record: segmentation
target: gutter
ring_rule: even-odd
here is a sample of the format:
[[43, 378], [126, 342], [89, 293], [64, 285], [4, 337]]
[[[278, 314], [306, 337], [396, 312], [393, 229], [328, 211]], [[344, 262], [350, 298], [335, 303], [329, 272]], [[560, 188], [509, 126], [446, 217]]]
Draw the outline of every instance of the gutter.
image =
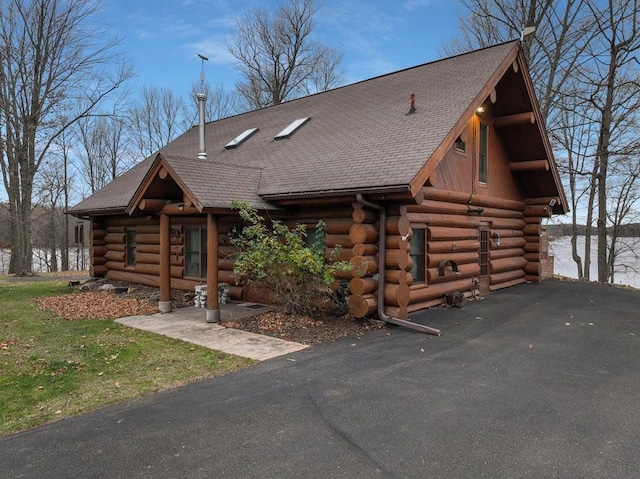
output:
[[322, 197], [345, 196], [350, 196], [361, 193], [370, 194], [384, 194], [405, 193], [410, 192], [410, 186], [406, 185], [393, 185], [389, 186], [385, 186], [361, 188], [353, 188], [337, 189], [321, 190], [300, 192], [274, 193], [258, 194], [262, 199], [271, 201], [315, 198]]
[[372, 209], [379, 211], [380, 215], [379, 226], [379, 261], [378, 282], [377, 289], [378, 293], [377, 312], [379, 319], [386, 322], [428, 334], [439, 336], [441, 335], [440, 330], [405, 320], [388, 316], [384, 312], [385, 265], [386, 249], [386, 212], [385, 208], [378, 204], [373, 203], [364, 199], [359, 192], [355, 197], [359, 203]]

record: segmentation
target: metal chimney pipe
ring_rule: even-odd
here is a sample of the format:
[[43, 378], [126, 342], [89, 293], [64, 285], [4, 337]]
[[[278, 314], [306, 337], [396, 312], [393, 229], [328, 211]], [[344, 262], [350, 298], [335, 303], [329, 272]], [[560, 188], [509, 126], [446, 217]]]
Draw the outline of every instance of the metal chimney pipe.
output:
[[206, 94], [202, 93], [198, 93], [197, 95], [199, 115], [199, 152], [197, 156], [198, 159], [207, 159], [207, 156], [205, 144], [205, 110]]

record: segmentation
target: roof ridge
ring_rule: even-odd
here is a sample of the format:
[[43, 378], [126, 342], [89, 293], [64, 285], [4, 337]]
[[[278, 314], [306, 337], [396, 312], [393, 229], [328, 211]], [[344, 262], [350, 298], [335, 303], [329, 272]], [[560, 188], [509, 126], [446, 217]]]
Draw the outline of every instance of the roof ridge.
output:
[[[518, 42], [518, 39], [513, 39], [496, 44], [474, 49], [451, 56], [447, 56], [408, 67], [403, 68], [360, 80], [333, 88], [329, 90], [321, 91], [288, 100], [278, 104], [271, 105], [264, 107], [250, 110], [214, 120], [205, 124], [214, 124], [221, 121], [242, 116], [248, 114], [273, 108], [312, 97], [333, 92], [389, 76], [416, 69], [468, 55]], [[192, 128], [198, 127], [195, 124]]]
[[[515, 43], [520, 40], [514, 39], [475, 49], [453, 55], [440, 58], [397, 70], [395, 70], [368, 78], [338, 86], [329, 90], [320, 91], [299, 97], [284, 101], [275, 105], [271, 105], [246, 111], [204, 123], [209, 125], [233, 118], [235, 118], [262, 110], [266, 110], [307, 98], [332, 92], [382, 78], [422, 67], [476, 53], [493, 48], [501, 47], [510, 43]], [[197, 127], [199, 125], [193, 125], [190, 130]]]

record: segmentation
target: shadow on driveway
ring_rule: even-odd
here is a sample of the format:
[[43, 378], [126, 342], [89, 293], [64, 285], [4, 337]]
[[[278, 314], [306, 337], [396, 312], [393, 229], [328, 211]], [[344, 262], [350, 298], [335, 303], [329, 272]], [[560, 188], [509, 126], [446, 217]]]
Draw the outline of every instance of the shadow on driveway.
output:
[[303, 478], [345, 478], [368, 477], [401, 478], [637, 478], [640, 465], [640, 292], [598, 285], [550, 281], [540, 284], [520, 285], [453, 309], [439, 308], [420, 313], [411, 319], [443, 330], [443, 337], [434, 337], [402, 329], [380, 330], [308, 349], [237, 372], [0, 439], [0, 459], [4, 477]]

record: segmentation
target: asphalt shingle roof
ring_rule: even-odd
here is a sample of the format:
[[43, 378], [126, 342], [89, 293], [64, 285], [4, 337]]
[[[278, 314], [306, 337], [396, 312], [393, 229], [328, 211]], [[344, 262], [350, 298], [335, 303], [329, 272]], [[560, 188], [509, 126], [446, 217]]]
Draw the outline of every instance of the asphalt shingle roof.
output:
[[181, 179], [192, 195], [198, 199], [203, 208], [230, 208], [233, 200], [248, 202], [258, 208], [266, 208], [270, 206], [256, 194], [256, 187], [260, 182], [261, 168], [249, 166], [240, 166], [207, 160], [170, 156], [165, 154], [161, 156], [166, 163], [173, 171], [178, 172]]
[[[400, 187], [408, 188], [412, 180], [473, 103], [498, 69], [518, 45], [512, 42], [426, 64], [343, 87], [206, 124], [207, 160], [196, 160], [199, 149], [198, 127], [194, 127], [158, 151], [206, 207], [228, 205], [232, 199], [245, 199], [266, 205], [259, 195], [266, 197]], [[94, 195], [71, 209], [74, 213], [92, 210], [102, 211], [128, 205], [151, 163], [147, 159]], [[305, 117], [311, 118], [287, 139], [274, 140], [275, 136], [294, 120]], [[226, 150], [224, 146], [250, 127], [260, 129], [237, 147]], [[411, 94], [415, 94], [417, 111], [408, 115]]]

